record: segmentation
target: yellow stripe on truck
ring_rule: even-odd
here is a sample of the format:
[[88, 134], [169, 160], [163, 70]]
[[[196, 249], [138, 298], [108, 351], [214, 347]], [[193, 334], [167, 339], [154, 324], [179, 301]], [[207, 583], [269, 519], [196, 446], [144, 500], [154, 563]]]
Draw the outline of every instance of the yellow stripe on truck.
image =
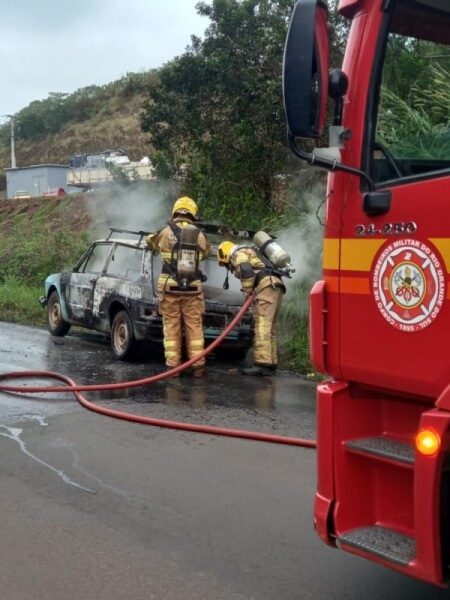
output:
[[[341, 239], [341, 265], [339, 265], [339, 239], [325, 239], [323, 243], [323, 269], [329, 272], [324, 277], [327, 291], [336, 293], [338, 292], [350, 294], [370, 294], [370, 277], [359, 277], [331, 275], [329, 271], [356, 271], [370, 274], [376, 253], [387, 240], [386, 238], [378, 239]], [[437, 248], [445, 264], [446, 272], [450, 274], [450, 238], [429, 238], [428, 241]], [[447, 285], [446, 299], [450, 299], [450, 281]]]
[[[370, 271], [375, 255], [383, 244], [387, 241], [387, 238], [379, 238], [375, 239], [341, 239], [341, 264], [339, 264], [339, 239], [325, 239], [323, 243], [323, 269], [327, 270], [360, 271]], [[445, 263], [447, 273], [450, 273], [450, 238], [429, 238], [429, 242], [436, 246]]]
[[339, 265], [339, 239], [325, 239], [323, 246], [323, 269], [339, 270], [362, 271], [369, 271], [376, 253], [386, 240], [384, 239], [341, 239], [341, 264]]
[[340, 239], [324, 239], [323, 244], [323, 269], [338, 270], [339, 268], [339, 247]]
[[430, 238], [429, 241], [436, 246], [444, 261], [446, 266], [447, 273], [450, 273], [450, 238]]

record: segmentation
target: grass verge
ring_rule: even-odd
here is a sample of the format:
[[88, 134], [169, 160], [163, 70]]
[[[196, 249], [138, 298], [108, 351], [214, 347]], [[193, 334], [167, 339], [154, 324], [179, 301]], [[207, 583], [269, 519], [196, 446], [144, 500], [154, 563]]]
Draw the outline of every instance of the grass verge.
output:
[[39, 296], [43, 295], [43, 288], [23, 286], [14, 276], [6, 276], [0, 288], [0, 313], [3, 321], [14, 322], [29, 325], [46, 326], [46, 313], [39, 303]]

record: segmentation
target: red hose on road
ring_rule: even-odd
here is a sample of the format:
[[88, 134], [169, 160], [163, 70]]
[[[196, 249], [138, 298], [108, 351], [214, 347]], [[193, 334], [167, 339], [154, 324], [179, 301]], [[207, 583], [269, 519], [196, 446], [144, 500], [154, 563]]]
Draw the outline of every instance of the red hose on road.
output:
[[39, 378], [54, 379], [66, 382], [66, 386], [32, 386], [28, 387], [4, 385], [0, 384], [0, 391], [17, 393], [68, 392], [73, 393], [81, 405], [94, 412], [119, 419], [150, 425], [181, 430], [204, 433], [283, 444], [315, 448], [317, 442], [308, 439], [280, 436], [269, 434], [178, 422], [142, 416], [115, 410], [100, 406], [86, 399], [80, 392], [85, 391], [95, 391], [116, 390], [146, 385], [169, 377], [189, 367], [218, 346], [224, 338], [238, 323], [255, 298], [251, 295], [246, 300], [242, 307], [219, 337], [210, 344], [203, 352], [177, 367], [151, 377], [127, 382], [111, 384], [78, 385], [69, 377], [59, 373], [48, 371], [23, 371], [0, 374], [0, 381], [11, 379], [30, 378]]

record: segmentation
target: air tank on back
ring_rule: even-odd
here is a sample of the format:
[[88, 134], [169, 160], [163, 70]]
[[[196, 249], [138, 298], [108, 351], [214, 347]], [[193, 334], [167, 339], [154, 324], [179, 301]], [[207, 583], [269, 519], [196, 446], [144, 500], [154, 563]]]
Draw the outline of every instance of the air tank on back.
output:
[[287, 252], [270, 236], [265, 231], [258, 231], [253, 238], [253, 242], [264, 255], [275, 267], [293, 272], [295, 272], [291, 265], [291, 258]]
[[198, 243], [199, 229], [193, 225], [189, 224], [181, 228], [180, 238], [177, 256], [177, 271], [178, 275], [181, 280], [180, 285], [182, 289], [187, 288], [189, 279], [194, 279], [198, 265]]

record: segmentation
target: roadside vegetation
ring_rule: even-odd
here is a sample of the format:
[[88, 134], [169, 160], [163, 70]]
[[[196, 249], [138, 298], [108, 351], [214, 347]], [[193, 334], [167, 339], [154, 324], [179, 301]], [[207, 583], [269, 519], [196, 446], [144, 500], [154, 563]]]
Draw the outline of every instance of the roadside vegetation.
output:
[[43, 283], [49, 273], [62, 270], [73, 264], [85, 249], [87, 242], [87, 233], [84, 225], [88, 223], [87, 216], [82, 214], [74, 223], [73, 198], [67, 198], [63, 200], [45, 199], [38, 201], [1, 201], [0, 206], [0, 229], [1, 233], [0, 244], [0, 312], [2, 320], [42, 326], [46, 324], [45, 313], [38, 301], [44, 290]]
[[42, 286], [33, 287], [28, 285], [24, 285], [17, 277], [4, 273], [0, 273], [0, 308], [3, 321], [15, 322], [29, 325], [44, 326], [46, 322], [44, 312], [37, 300], [43, 293]]

